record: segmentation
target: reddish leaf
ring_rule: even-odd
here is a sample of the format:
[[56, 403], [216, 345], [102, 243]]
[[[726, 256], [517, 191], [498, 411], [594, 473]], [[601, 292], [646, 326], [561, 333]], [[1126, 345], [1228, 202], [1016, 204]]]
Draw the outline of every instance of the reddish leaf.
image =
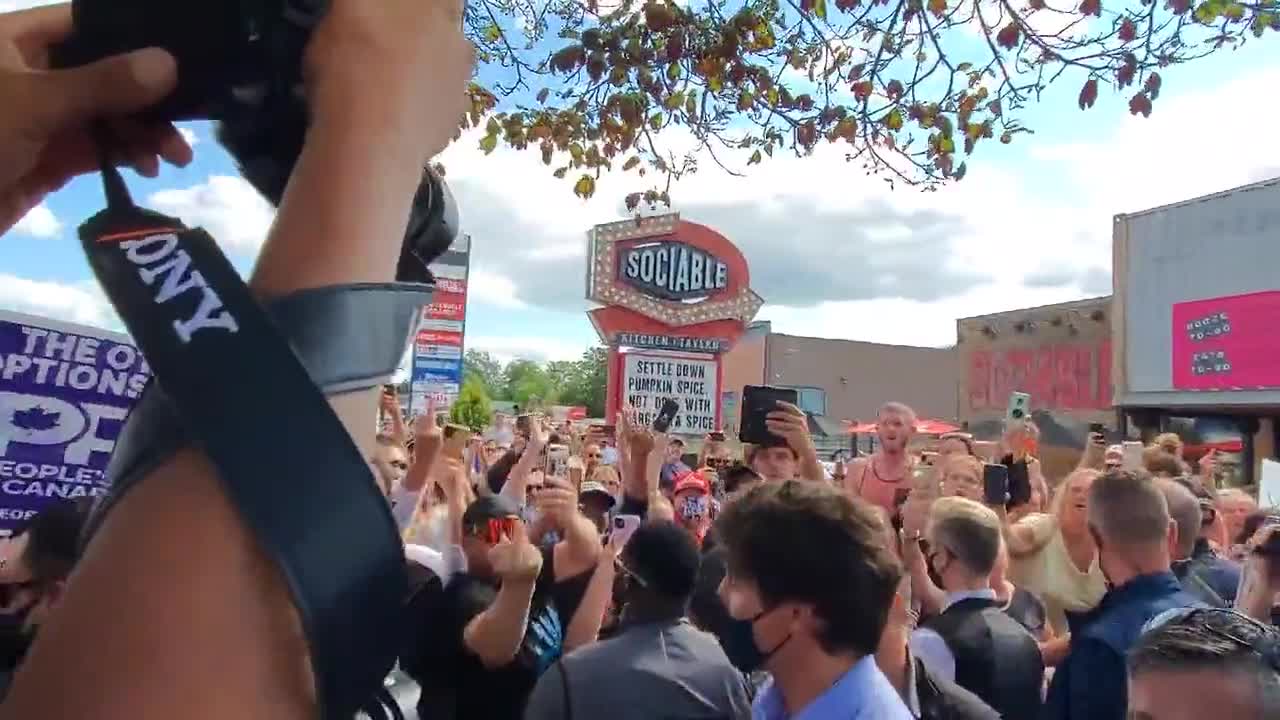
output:
[[1149, 117], [1152, 110], [1152, 105], [1148, 96], [1144, 93], [1140, 92], [1132, 97], [1129, 103], [1129, 109], [1132, 115], [1136, 115], [1140, 114], [1144, 117]]
[[1131, 53], [1126, 53], [1124, 60], [1124, 64], [1117, 70], [1116, 76], [1118, 86], [1122, 88], [1129, 86], [1133, 82], [1137, 68], [1137, 61], [1135, 56]]
[[1180, 15], [1185, 13], [1190, 9], [1191, 5], [1190, 0], [1168, 0], [1167, 5], [1173, 12], [1175, 14]]
[[1100, 0], [1082, 0], [1078, 11], [1083, 15], [1092, 15], [1099, 18], [1101, 14], [1101, 4]]
[[1136, 37], [1136, 27], [1130, 18], [1126, 18], [1122, 21], [1118, 31], [1117, 36], [1120, 41], [1126, 43], [1132, 42]]
[[1033, 11], [1043, 10], [1046, 6], [1045, 0], [1030, 0], [1029, 4], [1029, 8]]
[[817, 142], [816, 127], [812, 121], [806, 121], [797, 127], [796, 132], [797, 142], [802, 146], [808, 148], [812, 147]]
[[999, 31], [996, 36], [996, 41], [998, 45], [1007, 49], [1013, 49], [1018, 45], [1020, 37], [1020, 29], [1016, 22], [1011, 22]]
[[671, 7], [665, 3], [657, 2], [649, 2], [644, 7], [645, 23], [649, 30], [655, 32], [661, 32], [673, 26], [676, 22], [676, 16]]
[[1157, 98], [1162, 84], [1161, 78], [1157, 72], [1151, 72], [1147, 77], [1144, 84], [1144, 91], [1153, 99]]
[[928, 5], [927, 5], [929, 12], [939, 19], [945, 16], [947, 9], [947, 4], [946, 0], [928, 0]]
[[862, 101], [868, 99], [873, 89], [871, 81], [860, 81], [853, 84], [852, 89], [856, 99]]
[[904, 92], [904, 88], [901, 82], [895, 79], [890, 81], [886, 86], [886, 94], [889, 99], [894, 100], [901, 98]]
[[1079, 95], [1078, 104], [1081, 110], [1087, 109], [1093, 106], [1096, 100], [1098, 91], [1096, 79], [1090, 79], [1084, 84]]

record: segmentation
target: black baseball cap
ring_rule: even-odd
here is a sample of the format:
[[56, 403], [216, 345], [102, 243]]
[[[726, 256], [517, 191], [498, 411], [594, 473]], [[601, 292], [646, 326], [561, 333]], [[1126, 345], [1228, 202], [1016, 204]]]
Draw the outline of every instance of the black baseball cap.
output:
[[470, 504], [463, 513], [462, 520], [463, 527], [475, 528], [484, 525], [490, 520], [500, 519], [519, 516], [519, 507], [514, 501], [500, 494], [492, 494], [479, 497]]

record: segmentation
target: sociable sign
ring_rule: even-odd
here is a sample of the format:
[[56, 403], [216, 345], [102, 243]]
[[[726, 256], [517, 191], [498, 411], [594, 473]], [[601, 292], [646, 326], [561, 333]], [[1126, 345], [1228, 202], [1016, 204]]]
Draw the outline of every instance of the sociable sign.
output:
[[631, 246], [622, 253], [619, 272], [623, 281], [648, 295], [675, 301], [683, 301], [704, 298], [729, 287], [729, 272], [727, 264], [708, 252], [683, 242], [669, 240]]

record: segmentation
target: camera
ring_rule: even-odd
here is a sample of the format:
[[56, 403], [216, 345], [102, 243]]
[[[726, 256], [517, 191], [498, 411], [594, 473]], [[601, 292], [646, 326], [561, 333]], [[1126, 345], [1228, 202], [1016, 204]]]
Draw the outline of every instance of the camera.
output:
[[[278, 205], [305, 141], [309, 115], [302, 86], [302, 60], [307, 43], [329, 6], [328, 0], [241, 0], [234, 2], [173, 2], [169, 0], [72, 0], [73, 33], [50, 51], [52, 67], [74, 67], [120, 53], [151, 47], [165, 48], [178, 61], [178, 86], [168, 98], [147, 112], [147, 118], [160, 121], [216, 120], [218, 140], [234, 158], [244, 178], [274, 206]], [[414, 200], [396, 277], [403, 282], [433, 282], [427, 265], [446, 251], [458, 233], [458, 217], [453, 198], [442, 178], [427, 167]]]

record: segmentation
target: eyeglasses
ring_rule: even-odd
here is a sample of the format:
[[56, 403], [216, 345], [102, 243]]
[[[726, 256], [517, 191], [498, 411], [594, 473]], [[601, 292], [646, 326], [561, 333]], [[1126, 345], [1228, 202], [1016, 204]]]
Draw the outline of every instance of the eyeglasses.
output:
[[616, 568], [631, 580], [638, 584], [640, 586], [646, 588], [648, 587], [646, 581], [623, 564], [620, 558], [615, 558], [614, 563]]
[[23, 581], [0, 584], [0, 606], [7, 607], [11, 605], [19, 592], [35, 589], [40, 585], [39, 581], [32, 579]]

